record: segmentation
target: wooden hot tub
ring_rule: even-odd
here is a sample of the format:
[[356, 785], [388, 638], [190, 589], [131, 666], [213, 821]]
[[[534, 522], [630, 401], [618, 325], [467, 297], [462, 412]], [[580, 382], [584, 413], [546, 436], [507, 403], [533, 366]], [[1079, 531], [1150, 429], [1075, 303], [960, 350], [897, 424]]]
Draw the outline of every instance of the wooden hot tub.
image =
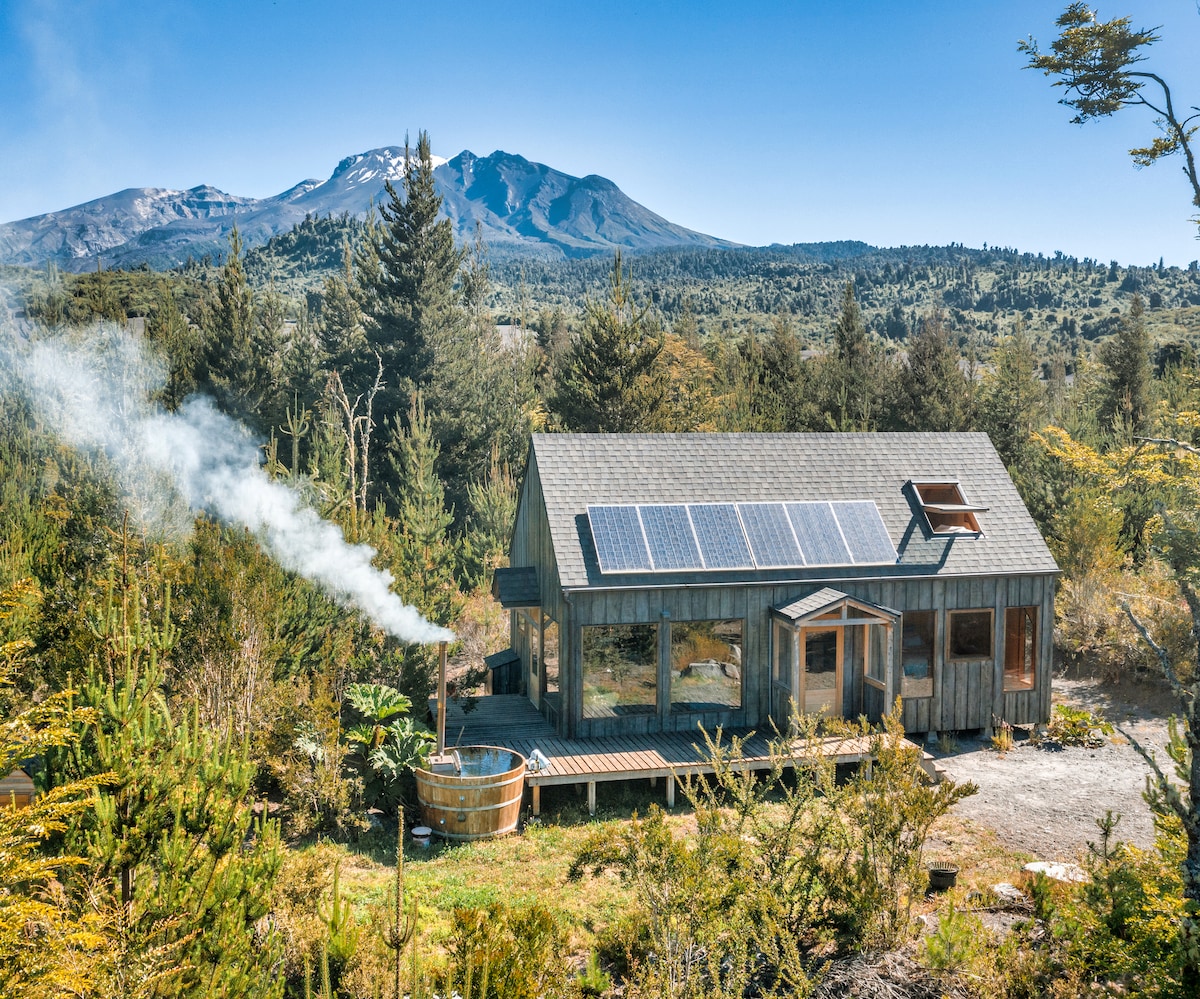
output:
[[423, 822], [438, 836], [455, 841], [468, 841], [511, 833], [517, 828], [523, 794], [526, 760], [520, 753], [500, 747], [486, 746], [469, 746], [446, 751], [442, 756], [431, 759], [428, 769], [414, 768]]

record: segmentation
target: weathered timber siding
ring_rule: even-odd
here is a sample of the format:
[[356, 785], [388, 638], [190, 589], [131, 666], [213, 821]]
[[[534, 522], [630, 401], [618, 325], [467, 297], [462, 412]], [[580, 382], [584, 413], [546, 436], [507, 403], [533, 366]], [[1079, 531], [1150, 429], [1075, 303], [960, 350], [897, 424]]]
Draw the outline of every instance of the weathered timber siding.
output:
[[[562, 730], [574, 737], [691, 730], [699, 726], [765, 726], [770, 720], [772, 648], [770, 610], [814, 591], [814, 584], [762, 586], [710, 586], [638, 588], [573, 592], [560, 618], [565, 714]], [[851, 596], [900, 611], [931, 610], [936, 612], [932, 696], [907, 699], [902, 704], [904, 728], [910, 732], [958, 731], [990, 728], [994, 717], [1020, 725], [1048, 720], [1054, 584], [1052, 576], [922, 580], [890, 579], [839, 581], [839, 588]], [[612, 718], [583, 719], [579, 693], [582, 679], [579, 651], [580, 629], [583, 625], [653, 623], [665, 626], [669, 621], [734, 619], [744, 619], [742, 708], [720, 712], [647, 714]], [[1004, 612], [1008, 606], [1040, 606], [1036, 687], [1018, 692], [1003, 690]], [[847, 628], [844, 643], [842, 706], [844, 716], [877, 719], [887, 710], [882, 692], [863, 683], [862, 627]], [[993, 657], [985, 659], [947, 662], [947, 610], [991, 610], [994, 615]], [[894, 690], [900, 693], [902, 627], [893, 632]], [[660, 657], [659, 686], [667, 682], [665, 651]]]

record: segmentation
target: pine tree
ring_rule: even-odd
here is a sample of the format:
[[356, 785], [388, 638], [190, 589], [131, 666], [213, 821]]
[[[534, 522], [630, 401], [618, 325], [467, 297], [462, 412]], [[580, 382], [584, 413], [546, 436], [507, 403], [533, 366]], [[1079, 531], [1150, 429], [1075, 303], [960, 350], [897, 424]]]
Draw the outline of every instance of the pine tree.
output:
[[398, 512], [399, 533], [395, 543], [398, 559], [395, 567], [400, 597], [418, 608], [431, 620], [443, 623], [453, 622], [461, 609], [461, 599], [455, 580], [457, 554], [449, 533], [454, 514], [446, 509], [443, 484], [435, 471], [439, 453], [421, 392], [416, 392], [409, 410], [406, 427], [397, 420], [393, 421], [395, 480], [398, 484], [391, 501]]
[[375, 233], [374, 250], [378, 257], [378, 270], [360, 275], [368, 287], [368, 338], [384, 359], [384, 373], [389, 393], [389, 410], [395, 411], [413, 388], [425, 388], [432, 379], [438, 340], [447, 334], [447, 325], [457, 322], [454, 288], [463, 254], [455, 246], [449, 219], [438, 219], [443, 201], [435, 189], [429, 136], [421, 130], [414, 156], [406, 142], [403, 196], [388, 182], [385, 186], [389, 201], [381, 207], [381, 225]]
[[921, 321], [915, 334], [910, 337], [907, 346], [907, 362], [899, 368], [896, 398], [889, 420], [897, 430], [947, 432], [967, 429], [969, 384], [959, 365], [960, 355], [953, 345], [942, 312], [936, 310]]
[[374, 221], [369, 218], [366, 234], [357, 251], [353, 251], [348, 241], [343, 241], [341, 270], [327, 277], [324, 283], [319, 320], [316, 324], [316, 332], [327, 366], [338, 373], [343, 382], [356, 390], [360, 383], [370, 383], [374, 373], [366, 363], [374, 360], [367, 338], [364, 305], [365, 289], [359, 275], [377, 270], [377, 259], [371, 254], [375, 243]]
[[1134, 294], [1128, 311], [1121, 319], [1112, 337], [1099, 348], [1099, 358], [1107, 370], [1104, 394], [1099, 413], [1100, 426], [1108, 431], [1117, 426], [1134, 434], [1145, 432], [1151, 404], [1151, 375], [1150, 336], [1145, 324], [1143, 303], [1140, 295]]
[[821, 390], [822, 406], [829, 428], [842, 431], [874, 429], [879, 419], [879, 399], [885, 380], [883, 359], [878, 349], [872, 342], [864, 323], [855, 296], [853, 283], [848, 281], [844, 289], [841, 313], [833, 331], [831, 352], [824, 360], [821, 370]]
[[485, 590], [490, 586], [492, 571], [504, 563], [513, 529], [519, 494], [519, 484], [508, 463], [501, 460], [499, 446], [494, 446], [492, 452], [488, 475], [485, 480], [471, 484], [468, 493], [471, 506], [468, 537], [470, 554], [477, 563], [475, 574]]
[[168, 366], [167, 383], [157, 397], [165, 408], [174, 412], [196, 388], [196, 369], [200, 359], [201, 341], [198, 332], [191, 325], [177, 303], [172, 283], [164, 282], [159, 288], [157, 297], [146, 323], [146, 337], [165, 356]]
[[[396, 580], [396, 591], [402, 600], [418, 608], [429, 621], [449, 625], [457, 620], [465, 602], [456, 582], [461, 558], [460, 545], [449, 535], [454, 516], [446, 507], [444, 489], [436, 470], [439, 452], [421, 392], [414, 395], [405, 422], [394, 416], [389, 425], [393, 441], [389, 458], [393, 468], [390, 502], [398, 512], [397, 522], [386, 518], [379, 506], [374, 510], [371, 540], [385, 557]], [[390, 681], [415, 703], [425, 704], [432, 690], [437, 658], [436, 648], [425, 645], [410, 645], [388, 650], [384, 666]]]
[[618, 250], [610, 278], [609, 301], [604, 305], [588, 301], [583, 328], [556, 371], [550, 406], [563, 430], [612, 433], [652, 432], [662, 429], [667, 416], [667, 391], [665, 374], [658, 362], [664, 343], [660, 333], [649, 326], [646, 310], [636, 308], [630, 295], [629, 284]]
[[991, 369], [985, 377], [982, 410], [980, 417], [981, 428], [988, 433], [1001, 458], [1010, 470], [1020, 468], [1023, 456], [1028, 452], [1032, 432], [1040, 426], [1045, 416], [1044, 391], [1036, 375], [1037, 362], [1029, 339], [1022, 326], [1018, 325], [1011, 335], [1002, 338], [993, 351]]
[[201, 323], [204, 335], [202, 387], [214, 396], [227, 412], [254, 423], [264, 430], [272, 425], [281, 365], [281, 319], [276, 308], [270, 307], [260, 314], [244, 271], [241, 236], [235, 226], [230, 235], [230, 249], [215, 292], [215, 300], [205, 309]]
[[[283, 986], [277, 980], [278, 943], [270, 932], [260, 932], [259, 922], [267, 913], [270, 887], [280, 862], [278, 825], [254, 818], [249, 795], [254, 773], [245, 745], [203, 729], [194, 707], [180, 720], [169, 709], [163, 692], [164, 660], [174, 643], [169, 590], [156, 580], [154, 567], [129, 568], [127, 558], [91, 615], [98, 643], [80, 701], [94, 716], [82, 740], [68, 757], [63, 772], [76, 776], [113, 775], [67, 840], [88, 862], [93, 905], [105, 915], [107, 944], [95, 968], [101, 994], [132, 994], [153, 984], [155, 995], [204, 997], [279, 996]], [[142, 572], [162, 591], [153, 599], [143, 598]], [[151, 619], [144, 607], [161, 607], [160, 620]]]

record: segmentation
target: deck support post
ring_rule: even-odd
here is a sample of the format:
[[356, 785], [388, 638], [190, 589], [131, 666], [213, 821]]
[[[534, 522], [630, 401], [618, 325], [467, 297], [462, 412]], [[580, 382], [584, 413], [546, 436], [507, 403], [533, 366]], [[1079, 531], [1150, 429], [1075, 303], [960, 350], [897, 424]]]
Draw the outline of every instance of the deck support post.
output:
[[672, 809], [675, 805], [676, 778], [672, 775], [667, 778], [666, 785], [666, 794], [667, 808]]
[[536, 784], [531, 786], [531, 798], [532, 814], [535, 818], [540, 815], [540, 785]]
[[587, 781], [587, 802], [589, 815], [594, 815], [596, 810], [596, 781]]

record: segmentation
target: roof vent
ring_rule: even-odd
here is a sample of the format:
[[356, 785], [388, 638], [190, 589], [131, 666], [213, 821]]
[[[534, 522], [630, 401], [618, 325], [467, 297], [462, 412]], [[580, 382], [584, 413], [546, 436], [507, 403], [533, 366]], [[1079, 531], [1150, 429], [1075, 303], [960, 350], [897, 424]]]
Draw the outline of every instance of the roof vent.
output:
[[976, 514], [987, 511], [988, 507], [969, 503], [957, 481], [911, 481], [911, 485], [921, 506], [931, 532], [935, 535], [979, 535], [981, 531]]

